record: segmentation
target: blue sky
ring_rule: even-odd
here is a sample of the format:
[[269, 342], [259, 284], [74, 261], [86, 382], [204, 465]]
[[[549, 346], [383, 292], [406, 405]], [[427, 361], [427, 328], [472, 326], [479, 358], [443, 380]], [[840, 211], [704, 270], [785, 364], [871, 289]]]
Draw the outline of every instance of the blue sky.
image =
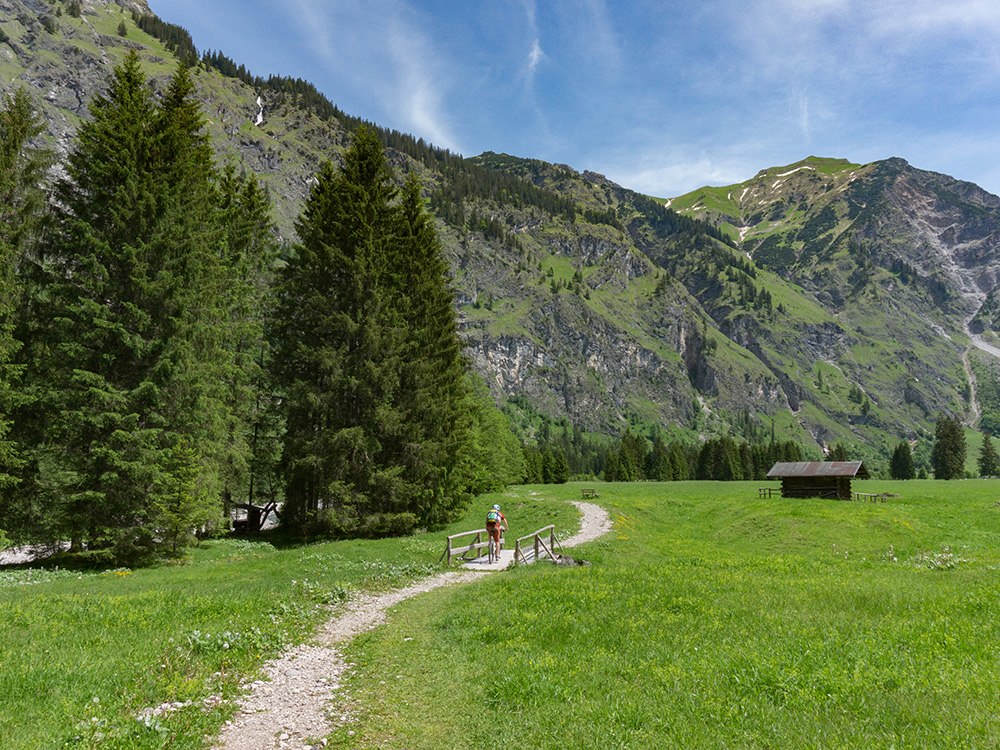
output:
[[280, 74], [309, 80], [342, 110], [468, 156], [491, 150], [597, 171], [628, 188], [670, 198], [706, 184], [721, 185], [744, 181], [766, 167], [785, 165], [813, 155], [867, 162], [898, 155], [918, 168], [947, 173], [1000, 194], [1000, 2], [990, 0], [382, 0], [149, 0], [151, 9], [164, 20], [187, 28], [199, 51], [218, 50], [257, 75]]

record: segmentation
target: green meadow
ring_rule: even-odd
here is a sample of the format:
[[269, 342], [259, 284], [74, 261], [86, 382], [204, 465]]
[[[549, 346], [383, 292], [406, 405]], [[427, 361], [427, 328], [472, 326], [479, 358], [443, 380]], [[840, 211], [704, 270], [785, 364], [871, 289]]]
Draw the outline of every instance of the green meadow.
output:
[[[474, 583], [435, 590], [395, 606], [383, 627], [357, 638], [347, 647], [347, 660], [358, 665], [342, 689], [355, 718], [327, 738], [331, 747], [466, 748], [983, 748], [1000, 746], [1000, 605], [997, 601], [1000, 481], [857, 482], [858, 491], [900, 493], [884, 503], [759, 499], [756, 483], [596, 484], [615, 527], [605, 538], [570, 551], [592, 565], [569, 568], [541, 564], [490, 575]], [[307, 638], [320, 621], [356, 592], [398, 586], [436, 571], [446, 534], [479, 526], [484, 507], [499, 498], [511, 523], [510, 540], [553, 522], [564, 538], [574, 531], [581, 485], [519, 487], [479, 499], [466, 518], [443, 532], [391, 540], [330, 542], [291, 547], [269, 542], [214, 541], [194, 550], [188, 563], [151, 569], [91, 572], [0, 568], [0, 743], [5, 748], [205, 748], [232, 711], [230, 700], [266, 659]], [[144, 710], [170, 701], [178, 709], [153, 718]]]
[[[343, 747], [599, 749], [603, 748], [983, 748], [1000, 746], [1000, 605], [997, 600], [1000, 481], [857, 483], [856, 490], [902, 494], [885, 503], [758, 499], [755, 483], [600, 484], [602, 504], [614, 515], [614, 533], [572, 552], [593, 565], [570, 569], [544, 565], [516, 569], [469, 586], [440, 590], [398, 606], [387, 627], [354, 640], [348, 658], [360, 666], [346, 690], [368, 712], [330, 738]], [[531, 489], [557, 499], [577, 499], [580, 485]]]

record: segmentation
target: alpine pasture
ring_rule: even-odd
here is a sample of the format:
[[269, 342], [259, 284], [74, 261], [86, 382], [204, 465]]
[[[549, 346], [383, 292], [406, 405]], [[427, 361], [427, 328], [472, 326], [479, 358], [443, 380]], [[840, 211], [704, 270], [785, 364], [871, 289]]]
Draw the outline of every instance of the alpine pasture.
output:
[[[327, 738], [331, 747], [484, 748], [868, 748], [991, 748], [1000, 742], [1000, 640], [997, 595], [1000, 480], [937, 481], [859, 482], [858, 491], [898, 493], [901, 497], [878, 503], [757, 498], [757, 483], [711, 482], [595, 484], [616, 525], [602, 540], [566, 551], [593, 564], [569, 568], [543, 563], [488, 575], [478, 582], [432, 591], [394, 607], [384, 625], [345, 646], [345, 659], [356, 665], [342, 689], [343, 705], [354, 717]], [[0, 570], [0, 732], [6, 746], [22, 748], [205, 748], [233, 709], [230, 700], [268, 657], [303, 639], [347, 597], [358, 591], [395, 586], [435, 571], [447, 534], [479, 527], [487, 506], [499, 501], [511, 524], [510, 541], [554, 521], [562, 537], [572, 534], [582, 484], [523, 486], [477, 499], [465, 519], [442, 531], [389, 540], [331, 542], [286, 548], [265, 542], [213, 541], [195, 550], [187, 564], [94, 572], [11, 569]], [[170, 701], [177, 707], [152, 716], [147, 709]]]

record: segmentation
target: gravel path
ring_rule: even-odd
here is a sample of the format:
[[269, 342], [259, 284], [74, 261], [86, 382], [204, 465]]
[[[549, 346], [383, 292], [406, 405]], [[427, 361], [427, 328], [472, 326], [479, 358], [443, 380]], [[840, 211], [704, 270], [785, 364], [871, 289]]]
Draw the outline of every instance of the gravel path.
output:
[[[227, 721], [214, 750], [262, 750], [276, 748], [299, 750], [324, 747], [321, 740], [334, 726], [347, 724], [352, 718], [346, 713], [330, 715], [326, 709], [339, 687], [343, 673], [355, 665], [344, 662], [337, 646], [381, 623], [387, 610], [409, 597], [444, 586], [477, 580], [489, 572], [447, 571], [404, 588], [377, 595], [360, 597], [350, 603], [347, 610], [328, 621], [319, 632], [313, 643], [299, 646], [265, 665], [266, 678], [248, 685], [249, 692], [241, 699], [239, 712], [231, 723]], [[612, 528], [612, 522], [606, 510], [592, 503], [575, 502], [582, 515], [580, 531], [561, 543], [565, 548], [597, 539]]]

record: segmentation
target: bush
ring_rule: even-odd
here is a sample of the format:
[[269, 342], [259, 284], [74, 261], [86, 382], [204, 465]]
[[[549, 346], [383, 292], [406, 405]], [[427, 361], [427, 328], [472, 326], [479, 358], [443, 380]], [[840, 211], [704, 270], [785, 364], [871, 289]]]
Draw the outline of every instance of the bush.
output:
[[349, 511], [326, 509], [310, 515], [303, 525], [303, 534], [308, 538], [332, 539], [349, 538], [363, 538], [376, 539], [392, 537], [408, 536], [418, 528], [419, 520], [415, 514], [409, 512], [399, 513], [378, 513], [360, 517]]
[[391, 514], [375, 514], [367, 517], [359, 530], [362, 536], [369, 538], [379, 538], [407, 536], [415, 531], [419, 522], [416, 515], [408, 512]]

